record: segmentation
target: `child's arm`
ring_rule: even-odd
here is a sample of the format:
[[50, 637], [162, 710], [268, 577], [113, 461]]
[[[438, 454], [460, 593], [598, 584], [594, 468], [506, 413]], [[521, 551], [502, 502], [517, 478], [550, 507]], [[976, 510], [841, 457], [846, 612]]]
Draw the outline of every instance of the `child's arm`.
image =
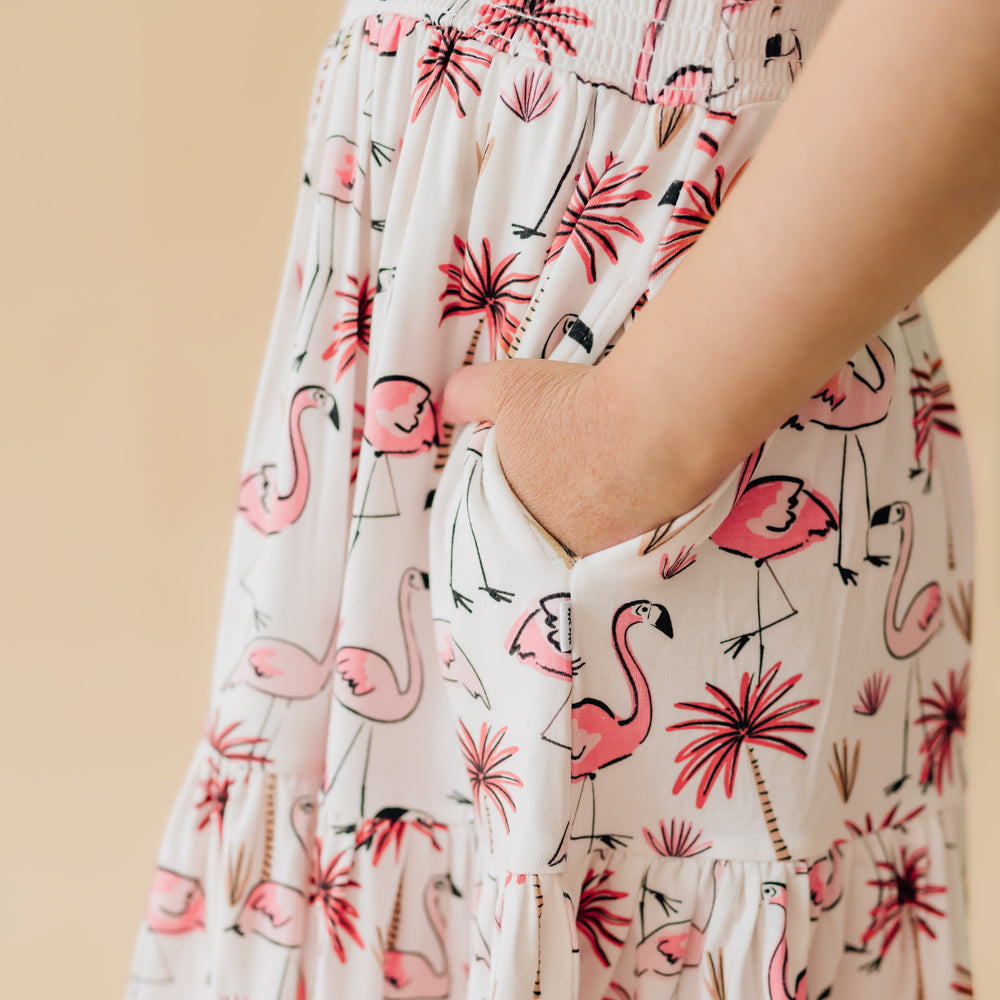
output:
[[592, 375], [589, 399], [605, 409], [605, 427], [628, 428], [630, 504], [652, 524], [688, 508], [712, 490], [738, 462], [917, 294], [983, 227], [1000, 205], [1000, 6], [993, 0], [843, 0], [760, 146], [697, 243]]

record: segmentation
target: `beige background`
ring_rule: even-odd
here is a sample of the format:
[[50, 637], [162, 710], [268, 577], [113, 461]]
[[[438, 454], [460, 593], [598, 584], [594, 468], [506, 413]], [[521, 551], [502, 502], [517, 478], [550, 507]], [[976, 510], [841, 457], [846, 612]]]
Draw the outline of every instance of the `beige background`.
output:
[[[7, 0], [0, 77], [3, 363], [0, 367], [4, 482], [0, 500], [4, 537], [0, 613], [3, 623], [2, 821], [0, 825], [0, 996], [102, 999], [124, 995], [131, 951], [165, 817], [198, 736], [205, 705], [242, 446], [292, 225], [309, 90], [323, 42], [337, 24], [339, 3], [306, 0], [293, 6], [252, 2], [141, 4], [95, 0], [40, 4]], [[996, 655], [1000, 644], [1000, 539], [994, 514], [1000, 503], [1000, 279], [999, 217], [929, 290], [931, 311], [951, 367], [973, 454], [980, 528], [974, 707], [967, 757], [971, 777], [973, 946], [978, 996], [999, 997], [1000, 951], [994, 943], [1000, 862], [990, 830], [1000, 827], [991, 732], [1000, 697]]]

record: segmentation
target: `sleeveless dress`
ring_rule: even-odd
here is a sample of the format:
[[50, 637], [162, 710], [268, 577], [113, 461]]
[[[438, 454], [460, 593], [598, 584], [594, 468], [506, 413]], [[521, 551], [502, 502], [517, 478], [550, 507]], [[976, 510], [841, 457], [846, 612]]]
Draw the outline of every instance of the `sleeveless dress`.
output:
[[471, 1000], [784, 1000], [972, 995], [965, 918], [964, 737], [970, 661], [973, 516], [967, 451], [938, 345], [921, 296], [909, 304], [694, 508], [656, 530], [577, 559], [537, 524], [504, 479], [490, 423], [449, 426], [440, 419], [441, 388], [459, 365], [512, 356], [598, 364], [697, 241], [789, 94], [835, 7], [835, 0], [349, 0], [320, 58], [308, 119], [294, 227], [236, 492], [231, 550], [205, 725], [166, 826], [137, 935], [127, 996], [141, 1000], [464, 998]]

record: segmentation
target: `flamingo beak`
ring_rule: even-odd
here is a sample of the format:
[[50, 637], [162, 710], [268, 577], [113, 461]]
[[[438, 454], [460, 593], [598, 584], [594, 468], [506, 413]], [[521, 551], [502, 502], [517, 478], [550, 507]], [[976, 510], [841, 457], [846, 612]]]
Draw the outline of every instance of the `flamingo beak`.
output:
[[673, 638], [672, 624], [666, 608], [656, 603], [653, 607], [659, 609], [659, 613], [655, 622], [652, 623], [656, 628], [667, 636]]
[[454, 896], [461, 898], [462, 894], [457, 888], [451, 880], [449, 875], [449, 883], [451, 886], [452, 891]]
[[889, 523], [889, 517], [891, 505], [886, 505], [877, 510], [872, 517], [870, 524], [872, 527]]
[[333, 406], [330, 414], [330, 418], [336, 429], [340, 429], [339, 411], [335, 400], [333, 400]]
[[424, 571], [420, 571], [420, 575], [425, 588], [429, 590], [430, 588], [429, 574]]

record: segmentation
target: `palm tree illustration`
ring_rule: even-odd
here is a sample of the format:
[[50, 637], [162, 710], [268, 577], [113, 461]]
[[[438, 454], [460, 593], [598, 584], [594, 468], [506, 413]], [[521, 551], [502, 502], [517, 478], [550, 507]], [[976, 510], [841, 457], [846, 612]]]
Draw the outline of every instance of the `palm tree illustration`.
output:
[[462, 264], [440, 264], [439, 269], [449, 279], [438, 301], [450, 300], [442, 311], [439, 324], [449, 316], [470, 313], [482, 313], [474, 335], [474, 341], [478, 340], [484, 319], [490, 334], [490, 357], [498, 360], [497, 341], [501, 342], [505, 353], [510, 348], [512, 334], [517, 327], [517, 323], [508, 310], [513, 303], [530, 301], [530, 296], [514, 290], [513, 285], [536, 282], [538, 275], [507, 271], [521, 251], [510, 254], [492, 266], [492, 250], [489, 238], [481, 239], [481, 258], [477, 259], [473, 250], [456, 234], [453, 241], [462, 258]]
[[547, 93], [552, 81], [552, 70], [543, 75], [542, 71], [535, 68], [528, 68], [512, 87], [510, 93], [501, 90], [500, 99], [512, 112], [526, 124], [543, 115], [551, 106], [562, 89], [557, 87], [552, 94]]
[[[924, 756], [920, 780], [925, 792], [933, 783], [940, 795], [943, 791], [943, 783], [946, 775], [949, 782], [953, 782], [953, 741], [956, 734], [964, 734], [967, 714], [968, 682], [969, 662], [956, 678], [956, 669], [949, 669], [947, 689], [937, 682], [932, 682], [936, 695], [920, 698], [920, 703], [926, 710], [914, 723], [924, 725], [925, 734], [919, 749]], [[959, 769], [963, 787], [966, 781], [959, 757]]]
[[[910, 393], [915, 403], [913, 425], [915, 436], [914, 456], [918, 466], [910, 472], [912, 476], [926, 471], [925, 491], [929, 491], [934, 468], [934, 439], [939, 434], [956, 437], [962, 433], [954, 421], [956, 407], [952, 399], [950, 382], [937, 378], [944, 361], [940, 357], [933, 359], [924, 352], [924, 367], [911, 366], [911, 374], [914, 380]], [[926, 451], [926, 470], [923, 462], [923, 456]]]
[[576, 916], [576, 928], [590, 943], [596, 956], [604, 967], [613, 965], [606, 952], [601, 937], [610, 945], [620, 949], [624, 944], [624, 929], [621, 937], [612, 932], [615, 927], [626, 928], [631, 922], [631, 917], [616, 913], [609, 909], [609, 904], [628, 896], [628, 892], [612, 889], [604, 884], [614, 873], [611, 869], [598, 872], [589, 867], [581, 888], [580, 900]]
[[336, 853], [324, 867], [321, 859], [323, 842], [316, 837], [309, 876], [308, 904], [319, 903], [323, 911], [325, 926], [335, 953], [342, 963], [346, 963], [347, 959], [341, 932], [351, 938], [359, 947], [364, 948], [364, 944], [354, 923], [359, 916], [357, 908], [346, 898], [347, 890], [361, 886], [351, 875], [354, 859], [353, 849], [344, 849]]
[[601, 249], [614, 264], [619, 260], [615, 240], [616, 233], [642, 243], [645, 237], [637, 227], [618, 211], [634, 201], [645, 200], [651, 197], [650, 192], [640, 188], [628, 190], [627, 186], [640, 177], [649, 167], [644, 164], [615, 173], [623, 161], [610, 152], [606, 156], [603, 170], [598, 171], [591, 163], [588, 157], [544, 261], [546, 265], [559, 256], [565, 246], [571, 244], [584, 262], [588, 283], [596, 282], [597, 249]]
[[677, 205], [683, 191], [691, 204], [675, 208], [667, 232], [658, 243], [649, 274], [650, 281], [654, 279], [665, 269], [670, 267], [691, 248], [717, 213], [725, 197], [749, 162], [749, 158], [739, 169], [724, 190], [725, 169], [722, 163], [716, 166], [714, 174], [714, 186], [712, 191], [698, 180], [676, 181], [671, 184], [661, 201]]
[[804, 759], [807, 752], [783, 734], [793, 732], [812, 732], [815, 726], [791, 718], [797, 714], [820, 703], [816, 698], [803, 699], [782, 705], [781, 701], [803, 675], [797, 674], [772, 687], [781, 664], [779, 660], [757, 682], [752, 682], [750, 672], [743, 673], [738, 700], [733, 698], [718, 686], [706, 681], [706, 687], [717, 702], [677, 702], [674, 707], [706, 713], [703, 717], [670, 725], [667, 730], [697, 729], [707, 731], [707, 735], [697, 737], [677, 754], [676, 761], [685, 764], [672, 787], [675, 795], [700, 771], [701, 777], [696, 799], [697, 808], [703, 806], [718, 777], [722, 774], [726, 796], [731, 799], [741, 750], [745, 744], [767, 828], [778, 860], [790, 860], [791, 856], [779, 828], [753, 746], [767, 747]]
[[335, 295], [344, 299], [354, 307], [353, 311], [346, 312], [340, 320], [333, 324], [333, 330], [340, 332], [340, 336], [333, 340], [322, 354], [322, 360], [329, 360], [339, 353], [335, 381], [339, 380], [354, 363], [359, 351], [367, 355], [369, 350], [370, 331], [375, 290], [371, 282], [371, 275], [366, 273], [363, 277], [353, 274], [347, 274], [348, 280], [353, 287], [353, 291], [336, 290]]
[[477, 64], [489, 66], [493, 57], [473, 46], [460, 44], [468, 39], [459, 29], [445, 26], [436, 28], [437, 36], [425, 49], [418, 65], [418, 77], [413, 89], [413, 104], [410, 121], [414, 122], [433, 96], [443, 87], [453, 101], [458, 117], [465, 117], [466, 111], [461, 100], [460, 88], [464, 84], [476, 95], [481, 95], [481, 87], [473, 72], [473, 66]]
[[[441, 264], [438, 269], [449, 278], [438, 301], [450, 300], [442, 311], [439, 324], [449, 316], [473, 313], [481, 314], [462, 363], [467, 365], [472, 363], [485, 320], [489, 333], [490, 359], [498, 361], [497, 344], [502, 344], [504, 356], [510, 352], [513, 333], [519, 324], [508, 311], [511, 304], [530, 302], [530, 296], [514, 289], [515, 284], [533, 284], [539, 276], [508, 271], [520, 251], [512, 253], [493, 266], [491, 257], [492, 251], [489, 238], [482, 238], [481, 259], [477, 259], [466, 243], [456, 233], [454, 243], [463, 259], [461, 264]], [[442, 469], [449, 453], [454, 424], [443, 422], [435, 470]]]
[[507, 731], [507, 726], [501, 727], [492, 737], [486, 721], [482, 723], [478, 742], [469, 731], [463, 721], [459, 719], [460, 732], [459, 737], [474, 798], [477, 813], [485, 813], [490, 840], [490, 850], [493, 851], [492, 828], [489, 819], [488, 803], [492, 802], [499, 813], [505, 829], [509, 832], [506, 806], [516, 812], [516, 807], [506, 785], [523, 787], [523, 781], [511, 771], [502, 769], [501, 765], [511, 758], [518, 750], [517, 746], [501, 748], [503, 738]]
[[917, 1000], [923, 1000], [925, 994], [919, 948], [919, 933], [936, 940], [936, 934], [928, 922], [928, 916], [945, 917], [945, 912], [927, 901], [927, 897], [945, 893], [947, 887], [926, 883], [930, 863], [925, 847], [911, 851], [903, 844], [898, 860], [878, 861], [877, 865], [885, 874], [866, 883], [879, 888], [880, 900], [870, 911], [870, 922], [862, 936], [862, 942], [866, 944], [875, 937], [881, 935], [880, 952], [870, 964], [870, 969], [877, 970], [892, 943], [902, 930], [908, 930], [911, 938], [917, 978]]
[[564, 27], [570, 25], [589, 27], [594, 23], [585, 13], [573, 7], [563, 5], [560, 0], [508, 0], [502, 4], [485, 4], [480, 7], [483, 17], [468, 29], [468, 34], [485, 41], [504, 52], [510, 51], [513, 38], [522, 30], [525, 39], [534, 46], [537, 57], [546, 63], [551, 63], [551, 46], [555, 46], [570, 55], [576, 55], [577, 51]]

